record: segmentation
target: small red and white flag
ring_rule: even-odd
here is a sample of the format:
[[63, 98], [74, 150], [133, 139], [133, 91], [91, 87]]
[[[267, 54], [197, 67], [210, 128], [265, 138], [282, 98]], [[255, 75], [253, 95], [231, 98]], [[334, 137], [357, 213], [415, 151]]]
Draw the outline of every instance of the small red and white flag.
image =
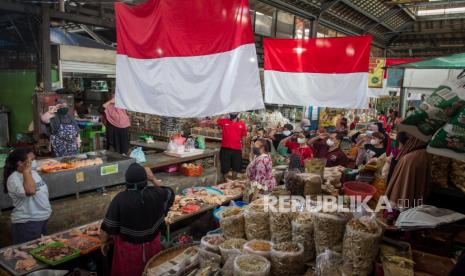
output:
[[368, 76], [371, 36], [359, 36], [355, 37], [329, 38], [321, 38], [305, 40], [287, 39], [264, 39], [265, 57], [264, 69], [265, 73], [265, 99], [266, 103], [341, 108], [368, 108]]
[[182, 117], [199, 117], [264, 108], [255, 46], [248, 0], [149, 0], [145, 3], [137, 6], [128, 6], [123, 3], [115, 3], [117, 39], [116, 98], [116, 106], [129, 110], [165, 116]]

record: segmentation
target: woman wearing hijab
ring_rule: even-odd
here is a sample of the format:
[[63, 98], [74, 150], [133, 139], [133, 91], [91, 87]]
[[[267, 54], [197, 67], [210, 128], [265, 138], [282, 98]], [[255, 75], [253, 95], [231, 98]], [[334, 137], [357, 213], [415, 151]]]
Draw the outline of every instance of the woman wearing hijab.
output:
[[52, 152], [55, 157], [72, 156], [78, 154], [80, 143], [79, 126], [73, 117], [69, 115], [69, 109], [67, 101], [63, 99], [58, 99], [55, 106], [51, 106], [47, 112], [41, 115], [42, 122], [50, 125], [51, 134], [50, 139]]
[[390, 201], [402, 207], [412, 207], [419, 202], [424, 201], [429, 194], [430, 189], [431, 167], [431, 157], [426, 151], [426, 143], [414, 137], [410, 137], [401, 148], [397, 157], [391, 161], [392, 176], [388, 180], [388, 187], [386, 193]]
[[130, 121], [128, 116], [126, 110], [115, 107], [115, 100], [114, 95], [111, 100], [103, 104], [105, 116], [107, 122], [106, 127], [107, 149], [112, 150], [121, 154], [127, 154], [129, 149], [129, 134], [128, 130], [130, 126]]
[[[117, 194], [110, 204], [101, 227], [102, 254], [106, 257], [109, 247], [109, 243], [112, 239], [114, 243], [112, 266], [112, 276], [141, 275], [146, 264], [149, 259], [161, 251], [160, 232], [163, 229], [165, 217], [174, 200], [174, 192], [169, 187], [161, 187], [159, 181], [156, 180], [150, 169], [145, 169], [140, 165], [135, 163], [130, 165], [125, 175], [126, 181], [126, 190]], [[155, 186], [148, 186], [148, 181], [152, 182]]]

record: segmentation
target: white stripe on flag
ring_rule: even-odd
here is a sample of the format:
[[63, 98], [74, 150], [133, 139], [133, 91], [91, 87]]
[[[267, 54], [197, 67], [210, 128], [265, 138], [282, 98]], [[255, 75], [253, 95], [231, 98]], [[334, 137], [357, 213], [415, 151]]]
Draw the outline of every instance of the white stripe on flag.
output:
[[231, 51], [210, 55], [190, 57], [170, 57], [154, 59], [142, 59], [130, 58], [124, 55], [117, 55], [116, 85], [117, 89], [116, 98], [116, 106], [127, 110], [173, 117], [201, 117], [240, 111], [255, 110], [264, 108], [258, 71], [255, 44], [246, 44]]
[[287, 104], [301, 106], [313, 106], [339, 108], [359, 108], [364, 109], [368, 108], [368, 73], [323, 74], [321, 73], [294, 73], [265, 70], [265, 102], [275, 104]]

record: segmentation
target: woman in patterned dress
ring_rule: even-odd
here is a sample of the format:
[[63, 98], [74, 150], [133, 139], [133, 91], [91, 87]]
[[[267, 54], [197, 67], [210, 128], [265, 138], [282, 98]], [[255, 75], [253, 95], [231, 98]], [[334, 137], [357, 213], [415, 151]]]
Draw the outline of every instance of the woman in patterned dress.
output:
[[259, 189], [265, 193], [271, 191], [276, 185], [276, 181], [273, 175], [272, 170], [273, 166], [272, 163], [272, 159], [269, 153], [270, 147], [268, 141], [264, 139], [258, 139], [254, 144], [254, 146], [252, 150], [255, 156], [246, 169], [246, 173], [250, 181], [258, 183], [260, 185]]

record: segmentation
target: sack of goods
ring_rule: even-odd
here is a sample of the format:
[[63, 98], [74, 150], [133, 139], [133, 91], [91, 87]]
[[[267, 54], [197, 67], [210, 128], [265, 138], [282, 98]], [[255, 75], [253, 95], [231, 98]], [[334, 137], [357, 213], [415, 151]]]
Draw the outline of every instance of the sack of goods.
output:
[[[348, 268], [344, 265], [344, 261], [341, 253], [333, 251], [327, 249], [322, 253], [317, 256], [316, 261], [316, 275], [321, 276], [331, 275], [332, 276], [342, 276], [353, 275]], [[354, 276], [358, 274], [353, 274]]]
[[284, 242], [276, 244], [272, 247], [271, 254], [271, 274], [279, 276], [280, 275], [291, 275], [289, 276], [298, 275], [302, 275], [305, 271], [305, 265], [303, 257], [304, 249], [302, 245], [298, 243], [292, 242]]
[[302, 244], [304, 247], [304, 253], [303, 257], [305, 262], [315, 259], [315, 251], [314, 232], [313, 217], [310, 212], [304, 212], [297, 215], [292, 222], [292, 241], [298, 243]]
[[255, 255], [258, 255], [266, 258], [269, 259], [272, 246], [275, 245], [271, 242], [266, 240], [252, 240], [244, 244], [244, 253]]
[[440, 86], [420, 105], [420, 108], [416, 110], [402, 121], [399, 129], [408, 133], [416, 137], [425, 142], [429, 141], [433, 134], [438, 130], [452, 117], [465, 107], [465, 90], [456, 83], [452, 82], [448, 82]]
[[265, 206], [261, 205], [257, 205], [253, 204], [248, 206], [244, 210], [245, 234], [247, 240], [259, 239], [266, 240], [270, 240], [271, 236], [270, 235], [270, 217], [268, 212], [265, 212]]
[[223, 243], [225, 240], [224, 236], [220, 234], [213, 234], [211, 235], [207, 235], [201, 238], [200, 248], [201, 246], [201, 248], [211, 252], [219, 254], [220, 252], [219, 245]]
[[244, 225], [244, 218], [243, 211], [241, 208], [234, 206], [224, 208], [219, 214], [220, 220], [220, 227], [223, 231], [225, 238], [245, 238]]
[[358, 219], [352, 219], [347, 224], [343, 242], [343, 255], [344, 261], [351, 265], [353, 275], [369, 275], [373, 268], [373, 263], [378, 253], [379, 245], [382, 233], [382, 229], [375, 220], [367, 216], [363, 216]]
[[271, 268], [269, 260], [261, 256], [255, 255], [242, 255], [234, 258], [234, 271], [233, 276], [268, 276], [270, 272], [270, 268]]
[[239, 255], [243, 253], [243, 247], [244, 245], [247, 241], [243, 239], [238, 239], [232, 238], [234, 239], [229, 239], [222, 243], [219, 247], [221, 254], [223, 263], [226, 263], [230, 257], [233, 257]]
[[281, 212], [270, 212], [270, 227], [271, 241], [275, 243], [288, 242], [292, 241], [292, 222], [294, 215], [292, 212]]
[[314, 224], [314, 232], [316, 252], [318, 255], [322, 253], [327, 249], [338, 252], [342, 252], [342, 243], [346, 225], [350, 217], [348, 214], [336, 213], [327, 213], [319, 212], [313, 214]]

